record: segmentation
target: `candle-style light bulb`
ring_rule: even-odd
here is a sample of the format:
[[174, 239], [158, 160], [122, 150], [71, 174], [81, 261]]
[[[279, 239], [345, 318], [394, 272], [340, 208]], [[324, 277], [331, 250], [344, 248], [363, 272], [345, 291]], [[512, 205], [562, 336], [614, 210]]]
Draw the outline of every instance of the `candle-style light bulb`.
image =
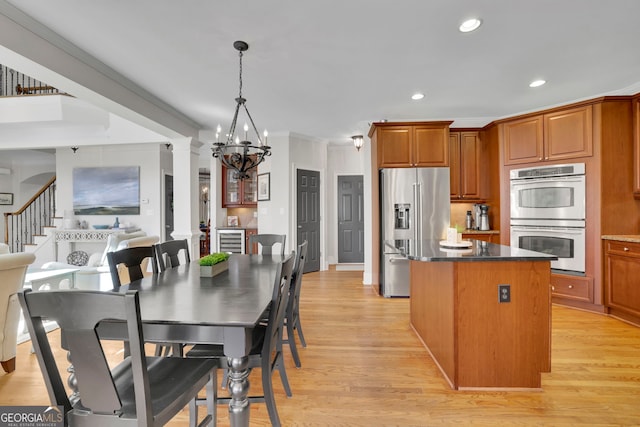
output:
[[218, 123], [216, 130], [216, 142], [219, 142], [219, 135], [221, 131], [221, 127]]
[[238, 136], [236, 136], [235, 141], [236, 144], [239, 144], [240, 141]]
[[244, 130], [244, 139], [245, 141], [248, 140], [247, 137], [247, 133], [249, 128], [247, 123], [245, 123], [243, 128]]
[[264, 144], [267, 145], [268, 145], [267, 143], [268, 135], [268, 131], [265, 129], [263, 133], [264, 137]]

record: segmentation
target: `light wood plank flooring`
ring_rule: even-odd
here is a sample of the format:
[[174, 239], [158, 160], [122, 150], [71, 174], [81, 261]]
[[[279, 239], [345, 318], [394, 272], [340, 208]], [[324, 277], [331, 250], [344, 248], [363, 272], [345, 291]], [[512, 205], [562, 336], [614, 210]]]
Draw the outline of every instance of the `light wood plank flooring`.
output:
[[[507, 425], [522, 426], [640, 426], [640, 329], [608, 317], [557, 306], [553, 306], [552, 372], [543, 376], [543, 390], [535, 392], [464, 392], [451, 390], [408, 325], [408, 299], [387, 299], [376, 296], [370, 288], [361, 284], [362, 272], [332, 270], [304, 275], [302, 298], [302, 320], [308, 347], [300, 350], [303, 368], [296, 370], [287, 349], [285, 353], [288, 374], [294, 395], [286, 399], [276, 373], [274, 379], [280, 416], [284, 426], [503, 426]], [[17, 372], [0, 376], [0, 405], [45, 405], [48, 401], [39, 369], [28, 343], [19, 346]], [[263, 404], [252, 404], [251, 425], [269, 425], [266, 409]], [[188, 413], [185, 409], [169, 426], [187, 426]], [[225, 407], [220, 407], [218, 426], [229, 425]], [[257, 371], [252, 374], [251, 385], [257, 392], [260, 388], [260, 377]], [[115, 345], [112, 357], [121, 357], [117, 352], [121, 346]]]

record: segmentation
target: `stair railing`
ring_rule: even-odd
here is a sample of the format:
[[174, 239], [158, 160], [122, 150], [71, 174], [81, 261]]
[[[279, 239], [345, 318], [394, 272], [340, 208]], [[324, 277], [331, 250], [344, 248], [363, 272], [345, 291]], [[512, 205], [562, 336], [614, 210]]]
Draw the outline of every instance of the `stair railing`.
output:
[[25, 245], [34, 243], [34, 236], [43, 235], [45, 227], [53, 226], [53, 221], [56, 210], [56, 199], [55, 195], [56, 185], [56, 177], [54, 176], [23, 206], [18, 211], [4, 213], [4, 219], [5, 233], [4, 240], [10, 247], [12, 252], [23, 252]]

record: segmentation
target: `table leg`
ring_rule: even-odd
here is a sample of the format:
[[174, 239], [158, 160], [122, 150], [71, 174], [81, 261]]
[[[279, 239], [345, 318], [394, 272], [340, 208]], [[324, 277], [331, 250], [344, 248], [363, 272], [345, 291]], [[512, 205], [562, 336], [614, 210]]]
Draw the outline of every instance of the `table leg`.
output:
[[251, 370], [248, 367], [249, 363], [248, 356], [236, 358], [228, 358], [229, 370], [229, 392], [231, 396], [231, 400], [229, 404], [229, 413], [230, 423], [232, 427], [249, 427], [250, 404], [248, 399], [249, 385], [248, 377]]

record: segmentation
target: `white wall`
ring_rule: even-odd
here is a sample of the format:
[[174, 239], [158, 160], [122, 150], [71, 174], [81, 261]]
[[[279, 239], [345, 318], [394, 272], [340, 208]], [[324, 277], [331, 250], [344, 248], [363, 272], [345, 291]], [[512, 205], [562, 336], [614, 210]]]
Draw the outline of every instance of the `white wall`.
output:
[[[363, 150], [357, 151], [353, 145], [331, 145], [327, 147], [328, 179], [328, 184], [326, 187], [327, 211], [326, 220], [327, 226], [326, 241], [327, 239], [326, 251], [327, 249], [326, 258], [328, 264], [338, 264], [338, 177], [350, 175], [364, 175], [364, 165], [366, 158]], [[365, 213], [365, 222], [369, 221]]]
[[[127, 215], [118, 217], [121, 223], [129, 223], [140, 228], [148, 234], [162, 236], [163, 230], [162, 207], [164, 202], [163, 185], [163, 172], [169, 169], [165, 153], [161, 154], [161, 150], [167, 150], [163, 142], [158, 144], [141, 144], [102, 146], [90, 146], [81, 147], [75, 154], [67, 147], [57, 149], [56, 171], [57, 177], [57, 216], [62, 217], [65, 210], [73, 210], [73, 193], [72, 172], [75, 167], [140, 166], [140, 215]], [[85, 220], [91, 225], [100, 224], [114, 224], [115, 216], [92, 215], [75, 217], [80, 221]]]
[[269, 135], [269, 144], [272, 148], [272, 155], [265, 160], [258, 168], [258, 174], [270, 173], [270, 201], [258, 201], [258, 233], [287, 234], [287, 239], [285, 251], [288, 252], [292, 249], [292, 237], [290, 233], [290, 224], [292, 216], [290, 209], [290, 197], [288, 185], [292, 179], [289, 168], [290, 162], [290, 141], [288, 133], [281, 135]]

